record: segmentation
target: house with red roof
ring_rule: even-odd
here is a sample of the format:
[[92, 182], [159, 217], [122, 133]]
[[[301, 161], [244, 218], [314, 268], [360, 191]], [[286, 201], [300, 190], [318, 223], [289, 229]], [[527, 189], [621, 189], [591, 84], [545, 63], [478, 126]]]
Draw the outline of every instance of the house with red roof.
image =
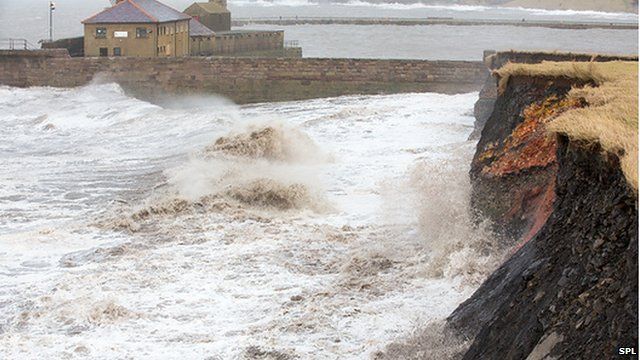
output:
[[284, 32], [280, 30], [231, 30], [229, 13], [226, 0], [211, 0], [201, 3], [194, 3], [183, 12], [174, 9], [156, 0], [116, 0], [114, 5], [84, 20], [84, 36], [80, 38], [64, 39], [47, 44], [47, 48], [66, 47], [73, 55], [81, 52], [69, 45], [78, 43], [77, 47], [85, 52], [75, 56], [98, 57], [160, 57], [213, 56], [301, 57], [301, 48], [284, 48]]
[[178, 57], [190, 55], [190, 24], [192, 17], [155, 0], [118, 0], [115, 5], [84, 20], [84, 56], [94, 57], [99, 56], [156, 57]]

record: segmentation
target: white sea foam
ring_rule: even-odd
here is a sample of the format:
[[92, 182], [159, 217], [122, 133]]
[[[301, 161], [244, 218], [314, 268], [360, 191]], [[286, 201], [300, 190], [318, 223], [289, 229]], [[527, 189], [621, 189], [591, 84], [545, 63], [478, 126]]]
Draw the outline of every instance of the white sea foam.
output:
[[638, 19], [638, 15], [633, 13], [623, 13], [609, 12], [586, 10], [554, 10], [540, 9], [516, 7], [511, 9], [515, 11], [519, 11], [531, 13], [532, 15], [543, 16], [552, 16], [565, 17], [578, 16], [596, 19], [613, 19], [637, 21]]
[[370, 2], [359, 0], [353, 0], [345, 3], [346, 5], [355, 6], [371, 6], [386, 9], [402, 10], [421, 9], [445, 10], [463, 12], [482, 12], [487, 10], [496, 9], [492, 7], [476, 5], [462, 5], [458, 4], [448, 5], [443, 5], [427, 4], [419, 2], [409, 2], [405, 3], [397, 2]]
[[[0, 357], [15, 359], [80, 357], [99, 358], [235, 358], [244, 354], [287, 354], [304, 358], [363, 358], [425, 321], [442, 319], [474, 289], [472, 284], [452, 270], [434, 277], [428, 270], [434, 255], [429, 232], [421, 228], [423, 203], [410, 200], [424, 191], [406, 184], [412, 174], [447, 161], [463, 167], [474, 147], [465, 140], [472, 128], [471, 108], [477, 95], [408, 94], [387, 96], [355, 96], [238, 107], [216, 98], [190, 98], [162, 107], [128, 97], [117, 85], [107, 83], [72, 89], [0, 87], [0, 283]], [[265, 152], [231, 153], [205, 151], [216, 139], [256, 127], [278, 125], [295, 135], [275, 144], [289, 150], [267, 154], [290, 154], [292, 149], [302, 149], [297, 156], [246, 157]], [[320, 211], [295, 202], [315, 192], [331, 209]], [[136, 211], [178, 198], [171, 209], [133, 218]], [[293, 207], [262, 206], [288, 190], [293, 190]], [[106, 226], [113, 218], [140, 222], [135, 226]], [[467, 269], [451, 256], [443, 262], [446, 269]], [[452, 236], [472, 231], [469, 224], [461, 220]], [[456, 190], [438, 192], [431, 186], [428, 195], [450, 197]], [[452, 209], [443, 221], [458, 222], [459, 214]], [[450, 181], [464, 195], [466, 182]], [[441, 172], [442, 176], [463, 176], [465, 169], [454, 172]], [[430, 203], [434, 206], [446, 206], [445, 198]], [[250, 191], [267, 191], [255, 199]], [[454, 206], [465, 199], [456, 195]]]

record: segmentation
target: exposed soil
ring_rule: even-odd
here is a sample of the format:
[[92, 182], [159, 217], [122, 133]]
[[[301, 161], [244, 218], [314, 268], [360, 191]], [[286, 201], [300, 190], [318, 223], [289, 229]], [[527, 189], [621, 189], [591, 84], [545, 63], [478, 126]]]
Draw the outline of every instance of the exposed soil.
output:
[[535, 234], [550, 215], [554, 198], [555, 177], [557, 172], [556, 149], [556, 139], [546, 135], [545, 123], [564, 110], [583, 105], [564, 98], [567, 93], [576, 82], [569, 79], [513, 77], [508, 84], [505, 94], [518, 94], [518, 96], [500, 96], [495, 104], [495, 108], [484, 129], [471, 165], [470, 175], [472, 183], [471, 206], [483, 220], [487, 218], [492, 221], [498, 233], [505, 235], [505, 245], [509, 246], [516, 242], [526, 242]]

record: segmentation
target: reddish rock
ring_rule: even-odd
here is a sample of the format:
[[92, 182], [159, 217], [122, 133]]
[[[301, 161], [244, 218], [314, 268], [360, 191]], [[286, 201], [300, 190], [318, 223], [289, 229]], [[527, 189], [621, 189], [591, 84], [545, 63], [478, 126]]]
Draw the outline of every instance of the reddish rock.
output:
[[488, 218], [493, 222], [498, 233], [504, 235], [506, 245], [528, 241], [542, 226], [550, 214], [554, 199], [554, 184], [557, 171], [557, 140], [547, 134], [545, 125], [562, 112], [583, 105], [580, 101], [567, 99], [566, 94], [574, 83], [561, 79], [529, 78], [525, 80], [514, 76], [509, 82], [507, 92], [521, 94], [517, 97], [500, 97], [496, 103], [495, 109], [486, 126], [478, 145], [471, 169], [472, 189], [472, 206], [478, 213], [480, 219]]

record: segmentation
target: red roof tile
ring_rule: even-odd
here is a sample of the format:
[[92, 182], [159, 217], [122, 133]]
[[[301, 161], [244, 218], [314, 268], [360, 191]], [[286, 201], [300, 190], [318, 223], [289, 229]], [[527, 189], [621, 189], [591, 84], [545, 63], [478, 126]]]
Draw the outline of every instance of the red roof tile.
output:
[[83, 21], [85, 24], [108, 23], [156, 23], [190, 19], [190, 16], [180, 12], [155, 0], [125, 0]]

